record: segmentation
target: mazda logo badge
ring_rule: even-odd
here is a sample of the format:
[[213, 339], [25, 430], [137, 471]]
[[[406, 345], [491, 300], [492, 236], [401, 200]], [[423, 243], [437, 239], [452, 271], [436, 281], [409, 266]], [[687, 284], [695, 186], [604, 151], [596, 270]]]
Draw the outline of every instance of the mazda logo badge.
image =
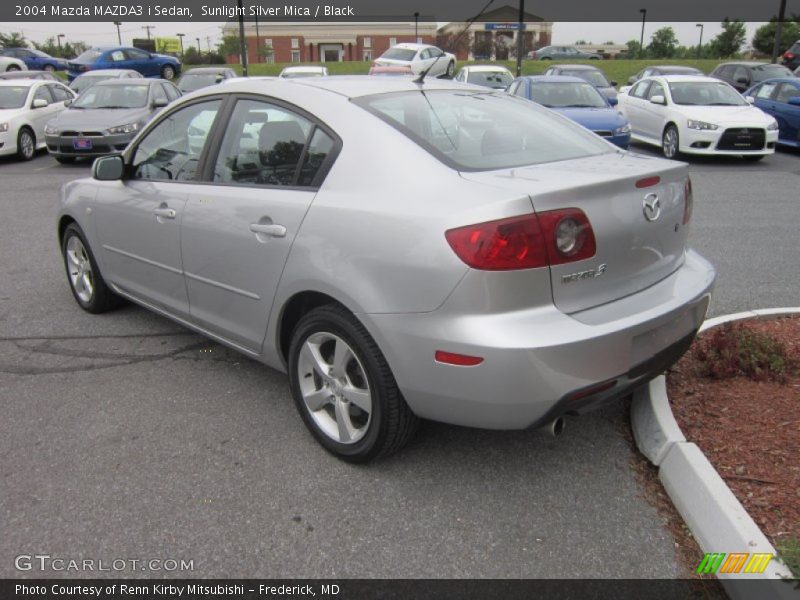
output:
[[643, 208], [643, 212], [646, 219], [651, 222], [655, 221], [659, 218], [661, 210], [661, 204], [658, 195], [654, 193], [651, 193], [644, 197]]

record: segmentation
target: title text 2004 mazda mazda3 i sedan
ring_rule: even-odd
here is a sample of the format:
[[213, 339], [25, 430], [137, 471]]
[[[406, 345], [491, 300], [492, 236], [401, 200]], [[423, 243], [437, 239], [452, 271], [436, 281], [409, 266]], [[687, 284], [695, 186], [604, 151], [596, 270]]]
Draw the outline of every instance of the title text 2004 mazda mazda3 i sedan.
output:
[[310, 431], [326, 449], [349, 461], [363, 461], [398, 450], [413, 434], [418, 417], [482, 428], [519, 429], [549, 423], [621, 395], [663, 371], [685, 351], [704, 318], [714, 278], [713, 267], [685, 246], [693, 200], [685, 164], [628, 154], [557, 114], [504, 93], [437, 79], [419, 83], [399, 78], [340, 77], [315, 79], [240, 81], [198, 91], [173, 103], [139, 133], [122, 155], [97, 159], [92, 178], [71, 182], [63, 189], [58, 231], [69, 283], [79, 306], [95, 314], [111, 307], [119, 297], [125, 297], [280, 370], [287, 371], [296, 405]]

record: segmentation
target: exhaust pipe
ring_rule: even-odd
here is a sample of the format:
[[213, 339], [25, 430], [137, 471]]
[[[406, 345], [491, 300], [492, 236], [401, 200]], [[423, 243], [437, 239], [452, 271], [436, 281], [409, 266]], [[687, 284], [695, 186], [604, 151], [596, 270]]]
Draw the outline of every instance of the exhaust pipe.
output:
[[552, 421], [541, 428], [544, 431], [554, 438], [559, 437], [563, 432], [565, 426], [565, 422], [562, 417], [558, 417]]

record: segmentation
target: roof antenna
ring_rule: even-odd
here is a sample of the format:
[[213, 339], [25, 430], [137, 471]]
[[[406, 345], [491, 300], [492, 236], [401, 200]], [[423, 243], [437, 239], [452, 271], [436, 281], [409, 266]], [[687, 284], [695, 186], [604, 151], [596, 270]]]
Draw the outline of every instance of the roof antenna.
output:
[[[494, 1], [495, 0], [489, 0], [487, 3], [476, 16], [469, 20], [467, 22], [465, 27], [453, 41], [450, 45], [452, 48], [456, 48], [456, 45], [472, 25], [476, 21], [480, 18]], [[439, 55], [433, 63], [414, 80], [414, 83], [423, 84], [426, 76], [435, 65], [445, 54]]]

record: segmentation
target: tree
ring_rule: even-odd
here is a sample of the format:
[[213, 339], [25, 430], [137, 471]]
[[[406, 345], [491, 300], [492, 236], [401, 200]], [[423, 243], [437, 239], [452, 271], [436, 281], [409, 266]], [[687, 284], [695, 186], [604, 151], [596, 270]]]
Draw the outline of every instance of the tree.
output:
[[27, 48], [28, 44], [24, 36], [18, 32], [13, 32], [9, 34], [0, 33], [0, 48], [5, 48], [20, 47]]
[[237, 36], [228, 34], [223, 36], [222, 41], [217, 47], [220, 54], [227, 57], [228, 56], [239, 55], [240, 51], [239, 37]]
[[738, 20], [729, 20], [727, 17], [721, 22], [722, 30], [709, 44], [713, 55], [720, 58], [725, 58], [733, 56], [739, 53], [741, 46], [746, 42], [746, 31], [745, 22]]
[[678, 40], [672, 27], [663, 27], [655, 32], [651, 37], [651, 41], [647, 48], [649, 55], [653, 58], [669, 58], [673, 57], [678, 46]]
[[[752, 40], [752, 47], [762, 53], [771, 55], [773, 48], [777, 23], [777, 19], [773, 17], [770, 22], [762, 26], [757, 29]], [[800, 39], [800, 15], [792, 15], [792, 19], [783, 22], [781, 37], [781, 45], [779, 49], [779, 54], [785, 52], [796, 40]]]
[[258, 54], [261, 59], [268, 59], [274, 56], [274, 51], [271, 45], [265, 45], [259, 47]]
[[586, 40], [582, 39], [580, 39], [575, 42], [575, 44], [576, 46], [581, 45], [587, 45], [587, 44]]
[[646, 58], [646, 56], [643, 56], [641, 52], [641, 47], [639, 41], [634, 39], [632, 39], [625, 43], [627, 48], [626, 53], [627, 58]]

